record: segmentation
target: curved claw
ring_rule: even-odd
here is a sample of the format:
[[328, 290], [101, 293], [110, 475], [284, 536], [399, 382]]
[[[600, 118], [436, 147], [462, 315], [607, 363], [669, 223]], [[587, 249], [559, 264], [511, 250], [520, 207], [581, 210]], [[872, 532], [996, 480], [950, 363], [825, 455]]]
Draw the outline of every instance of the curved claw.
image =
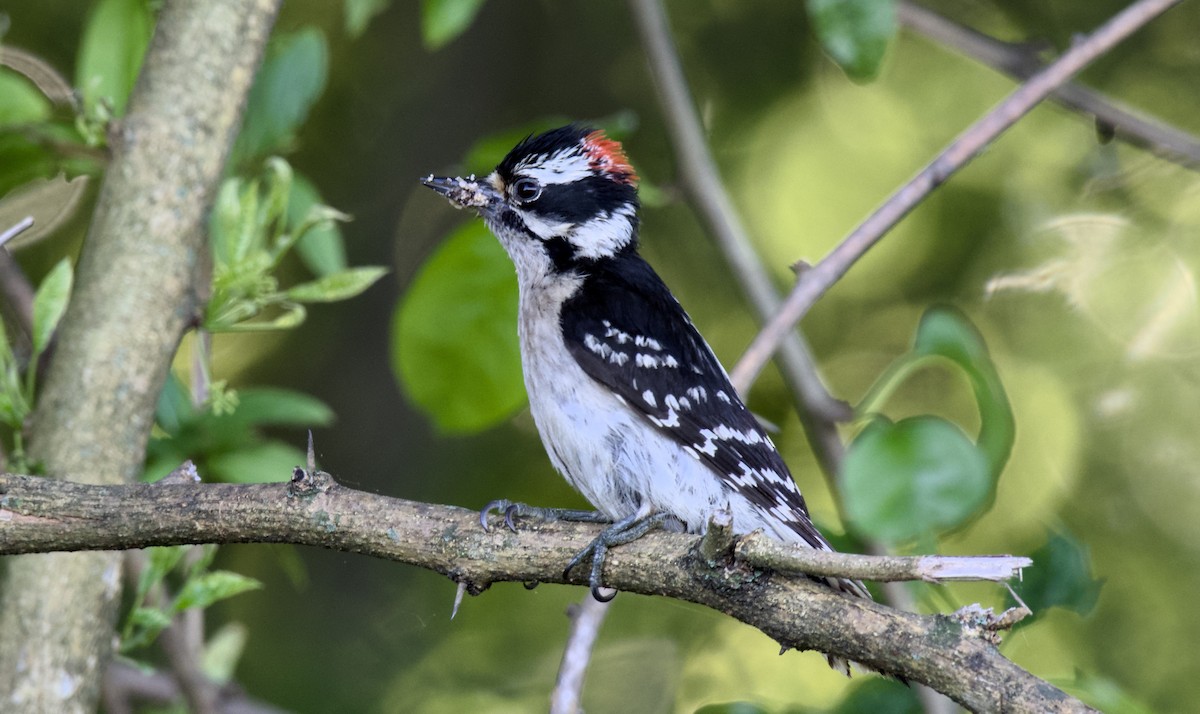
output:
[[517, 532], [517, 528], [515, 523], [515, 519], [521, 512], [521, 504], [509, 504], [504, 511], [504, 523], [513, 533]]
[[567, 579], [572, 571], [591, 555], [595, 550], [597, 545], [596, 541], [594, 541], [574, 556], [565, 567], [563, 573], [563, 578]]
[[481, 510], [479, 514], [480, 524], [485, 532], [490, 532], [490, 527], [488, 521], [491, 512], [495, 511], [504, 510], [506, 514], [506, 523], [511, 528], [511, 523], [507, 515], [508, 510], [513, 507], [507, 499], [496, 499], [486, 504]]
[[[601, 586], [597, 586], [593, 585], [591, 588], [592, 597], [598, 602], [605, 603], [612, 601], [619, 592], [614, 588], [608, 588]], [[608, 593], [603, 592], [608, 590]]]

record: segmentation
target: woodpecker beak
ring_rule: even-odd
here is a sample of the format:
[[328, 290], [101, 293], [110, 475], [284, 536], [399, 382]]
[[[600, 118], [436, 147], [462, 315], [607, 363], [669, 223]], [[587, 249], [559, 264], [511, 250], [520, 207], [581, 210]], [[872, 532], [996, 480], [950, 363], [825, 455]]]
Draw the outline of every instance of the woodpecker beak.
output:
[[466, 178], [458, 177], [437, 177], [430, 175], [420, 180], [422, 184], [432, 189], [449, 200], [455, 208], [473, 208], [482, 213], [486, 213], [500, 201], [500, 196], [491, 184], [472, 175]]

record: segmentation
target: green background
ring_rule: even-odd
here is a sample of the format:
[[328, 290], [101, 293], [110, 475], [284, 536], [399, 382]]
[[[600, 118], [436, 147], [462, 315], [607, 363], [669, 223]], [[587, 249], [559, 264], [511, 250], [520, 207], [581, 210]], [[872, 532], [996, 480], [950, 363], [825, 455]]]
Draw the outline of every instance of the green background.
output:
[[[1092, 121], [1049, 104], [1037, 109], [914, 212], [819, 303], [803, 324], [833, 394], [855, 404], [892, 360], [909, 349], [921, 315], [936, 302], [959, 307], [983, 334], [1014, 408], [1018, 436], [988, 511], [957, 531], [917, 545], [953, 554], [1040, 552], [1026, 587], [1050, 587], [1059, 572], [1104, 581], [1098, 590], [1071, 591], [1005, 639], [1004, 652], [1039, 676], [1080, 693], [1109, 711], [1187, 711], [1200, 698], [1199, 619], [1190, 602], [1200, 585], [1200, 323], [1194, 274], [1200, 265], [1200, 181], [1195, 173], [1118, 143], [1101, 143]], [[289, 334], [216, 336], [217, 377], [239, 385], [281, 386], [312, 393], [333, 408], [338, 420], [315, 434], [321, 465], [348, 485], [391, 495], [476, 508], [498, 496], [543, 505], [585, 505], [551, 469], [524, 410], [477, 434], [448, 433], [415, 404], [442, 383], [409, 376], [416, 388], [402, 389], [391, 366], [396, 305], [443, 239], [469, 219], [417, 184], [420, 175], [477, 169], [461, 162], [477, 141], [552, 118], [618, 120], [628, 152], [658, 199], [642, 212], [644, 250], [729, 367], [757, 329], [714, 247], [679, 196], [665, 129], [625, 3], [490, 1], [463, 34], [432, 50], [422, 41], [420, 3], [394, 2], [352, 39], [338, 3], [289, 2], [278, 21], [281, 32], [317, 27], [327, 40], [328, 84], [290, 145], [289, 159], [329, 204], [354, 217], [343, 229], [350, 265], [386, 265], [392, 273], [349, 303], [309, 306], [307, 323]], [[727, 186], [781, 289], [790, 284], [789, 263], [818, 260], [883, 198], [1014, 86], [997, 73], [905, 31], [891, 44], [876, 81], [855, 83], [820, 51], [800, 2], [668, 2], [683, 62]], [[583, 589], [499, 585], [468, 601], [450, 622], [454, 584], [430, 572], [349, 555], [279, 546], [223, 548], [218, 562], [267, 584], [213, 608], [210, 628], [232, 619], [250, 628], [238, 679], [252, 694], [297, 711], [528, 711], [544, 709], [568, 625], [564, 612]], [[779, 655], [770, 638], [716, 613], [665, 599], [621, 595], [601, 635], [584, 698], [587, 711], [693, 712], [703, 705], [746, 700], [772, 711], [833, 709], [852, 686], [814, 653]], [[1106, 56], [1082, 76], [1087, 85], [1200, 134], [1200, 5], [1186, 3]], [[937, 3], [954, 18], [1006, 40], [1043, 39], [1061, 48], [1117, 11], [1124, 2], [1073, 0], [1053, 3]], [[783, 429], [776, 439], [821, 525], [835, 535], [844, 529], [776, 373], [769, 369], [751, 392], [750, 407]], [[10, 3], [6, 43], [36, 52], [71, 77], [86, 16], [78, 2]], [[977, 434], [980, 421], [968, 380], [950, 369], [918, 370], [882, 408], [892, 420], [933, 412]], [[964, 584], [915, 591], [923, 610], [944, 611], [973, 602], [1002, 609], [1007, 593], [994, 585]], [[83, 237], [82, 217], [58, 237], [18, 255], [37, 278]], [[1089, 566], [1055, 533], [1069, 534], [1091, 556]], [[301, 431], [271, 433], [300, 446]]]

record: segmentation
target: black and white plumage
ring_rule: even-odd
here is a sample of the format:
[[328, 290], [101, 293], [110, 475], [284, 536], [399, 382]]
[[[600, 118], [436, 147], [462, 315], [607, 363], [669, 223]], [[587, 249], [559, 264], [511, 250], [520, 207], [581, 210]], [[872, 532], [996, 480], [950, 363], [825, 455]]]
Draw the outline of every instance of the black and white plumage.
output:
[[[601, 512], [615, 521], [640, 513], [670, 513], [690, 532], [702, 533], [714, 512], [726, 509], [737, 533], [761, 529], [778, 540], [828, 550], [830, 546], [811, 522], [804, 500], [776, 448], [730, 384], [725, 371], [676, 299], [652, 268], [637, 254], [637, 178], [620, 145], [596, 131], [573, 125], [525, 139], [485, 178], [427, 178], [423, 181], [458, 206], [476, 209], [502, 244], [516, 267], [520, 293], [518, 328], [524, 373], [532, 414], [554, 467]], [[832, 579], [831, 586], [855, 596], [870, 597], [859, 582]]]

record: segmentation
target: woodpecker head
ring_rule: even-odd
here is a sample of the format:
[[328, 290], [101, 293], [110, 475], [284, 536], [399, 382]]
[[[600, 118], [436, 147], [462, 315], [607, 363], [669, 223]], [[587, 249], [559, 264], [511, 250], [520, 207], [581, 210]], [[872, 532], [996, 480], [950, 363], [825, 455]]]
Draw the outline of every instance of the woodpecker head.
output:
[[587, 267], [589, 263], [636, 249], [638, 199], [636, 189], [637, 177], [620, 144], [598, 131], [574, 124], [529, 137], [517, 145], [486, 178], [467, 177], [443, 178], [430, 175], [421, 182], [449, 199], [455, 207], [475, 209], [505, 248], [516, 265], [519, 278], [530, 280]]

